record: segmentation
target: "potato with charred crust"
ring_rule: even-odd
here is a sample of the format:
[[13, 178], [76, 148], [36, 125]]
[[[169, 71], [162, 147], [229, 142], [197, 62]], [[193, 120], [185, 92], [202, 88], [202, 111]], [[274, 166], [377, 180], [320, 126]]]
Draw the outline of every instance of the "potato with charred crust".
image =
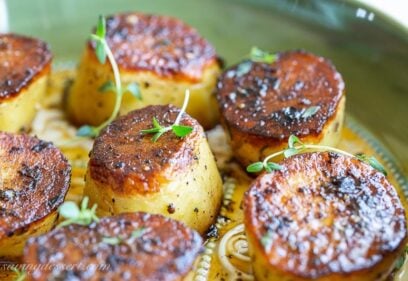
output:
[[[30, 239], [26, 245], [24, 259], [25, 264], [48, 265], [44, 268], [39, 267], [28, 274], [27, 280], [133, 280], [147, 281], [152, 280], [173, 281], [184, 280], [184, 276], [188, 273], [197, 257], [202, 246], [202, 239], [198, 233], [179, 222], [157, 215], [142, 213], [127, 213], [116, 216], [103, 218], [99, 223], [93, 223], [89, 226], [71, 225], [55, 230], [40, 237]], [[78, 265], [71, 268], [60, 266], [68, 264]]]
[[62, 153], [50, 143], [25, 135], [13, 135], [8, 133], [0, 132], [0, 256], [0, 260], [15, 260], [21, 256], [25, 242], [30, 237], [45, 233], [51, 229], [57, 217], [57, 209], [64, 199], [69, 187], [71, 168]]
[[50, 69], [52, 56], [47, 44], [37, 39], [14, 34], [0, 34], [0, 131], [17, 132], [23, 130], [27, 130], [30, 126], [40, 102], [46, 91], [47, 80]]
[[260, 62], [245, 61], [225, 71], [219, 80], [217, 87], [217, 95], [221, 116], [221, 121], [230, 138], [231, 145], [237, 159], [244, 165], [262, 160], [265, 156], [285, 148], [290, 135], [294, 134], [305, 142], [333, 146], [337, 145], [339, 140], [343, 122], [345, 105], [344, 84], [341, 76], [329, 61], [303, 51], [292, 51], [277, 54], [277, 60], [271, 64]]
[[98, 215], [111, 215], [125, 212], [142, 211], [152, 213], [158, 213], [181, 221], [202, 233], [206, 231], [216, 218], [222, 195], [222, 181], [202, 128], [197, 121], [184, 113], [181, 119], [180, 125], [193, 127], [193, 132], [182, 138], [178, 137], [172, 132], [164, 133], [156, 142], [152, 141], [152, 135], [143, 135], [142, 130], [152, 128], [152, 118], [157, 119], [161, 126], [166, 127], [173, 124], [180, 110], [172, 105], [165, 106], [149, 106], [143, 109], [136, 110], [118, 118], [105, 129], [101, 133], [95, 140], [87, 170], [84, 194], [90, 198], [91, 203], [98, 203]]
[[398, 258], [403, 254], [406, 243], [407, 231], [405, 210], [396, 191], [383, 174], [358, 159], [327, 152], [299, 154], [282, 161], [282, 170], [263, 174], [254, 181], [244, 198], [244, 221], [253, 261], [253, 269], [257, 280], [302, 281], [310, 280], [327, 281], [347, 280], [360, 281], [385, 280], [393, 269]]
[[[213, 94], [217, 78], [220, 72], [220, 64], [213, 47], [194, 29], [178, 19], [167, 16], [151, 15], [136, 13], [125, 13], [111, 16], [107, 18], [106, 37], [107, 42], [117, 62], [121, 75], [121, 80], [125, 87], [130, 83], [137, 82], [142, 95], [142, 100], [138, 100], [129, 94], [125, 94], [120, 113], [124, 114], [132, 110], [142, 108], [148, 105], [169, 104], [181, 106], [186, 89], [190, 89], [191, 95], [189, 106], [187, 112], [200, 122], [205, 128], [209, 128], [218, 122], [218, 112], [216, 108], [216, 100]], [[95, 54], [95, 45], [89, 41], [85, 48], [75, 81], [67, 98], [67, 110], [73, 121], [78, 124], [86, 124], [99, 125], [111, 115], [115, 99], [114, 92], [101, 94], [100, 87], [110, 80], [114, 81], [111, 67], [107, 61], [103, 66], [99, 62]]]

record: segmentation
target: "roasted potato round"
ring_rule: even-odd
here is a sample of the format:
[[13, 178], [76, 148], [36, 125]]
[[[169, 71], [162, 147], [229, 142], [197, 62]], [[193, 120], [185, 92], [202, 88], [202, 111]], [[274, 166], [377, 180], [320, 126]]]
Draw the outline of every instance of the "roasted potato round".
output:
[[[220, 72], [220, 65], [214, 49], [197, 31], [178, 19], [166, 16], [150, 15], [138, 13], [125, 13], [111, 16], [107, 18], [107, 33], [106, 38], [119, 67], [122, 82], [125, 86], [133, 82], [138, 82], [142, 96], [142, 100], [138, 100], [129, 94], [125, 94], [120, 113], [124, 114], [132, 110], [142, 108], [148, 105], [167, 104], [182, 105], [185, 90], [190, 88], [191, 98], [187, 112], [200, 122], [205, 128], [211, 128], [218, 120], [218, 112], [216, 108], [216, 100], [213, 94], [217, 78]], [[99, 125], [111, 115], [115, 97], [113, 92], [101, 94], [100, 87], [108, 81], [113, 79], [112, 69], [107, 61], [103, 66], [99, 62], [95, 54], [95, 47], [93, 43], [88, 42], [81, 60], [77, 76], [67, 99], [67, 110], [73, 121], [78, 124], [86, 124]]]
[[302, 281], [310, 280], [325, 281], [335, 281], [339, 280], [360, 281], [385, 280], [393, 269], [398, 258], [404, 253], [407, 235], [406, 217], [404, 208], [396, 191], [383, 174], [357, 159], [333, 153], [322, 152], [297, 155], [284, 160], [281, 164], [284, 169], [261, 175], [254, 181], [244, 197], [244, 222], [253, 262], [253, 269], [257, 280]]
[[25, 135], [13, 135], [8, 133], [0, 132], [0, 260], [16, 260], [21, 256], [25, 242], [29, 237], [38, 235], [48, 231], [52, 228], [57, 216], [57, 209], [64, 199], [69, 187], [71, 169], [67, 161], [60, 151], [50, 143]]
[[0, 131], [17, 132], [23, 130], [27, 130], [30, 126], [39, 105], [46, 91], [47, 80], [50, 69], [52, 56], [47, 44], [37, 39], [14, 34], [0, 34]]
[[84, 194], [90, 198], [91, 203], [98, 203], [98, 215], [111, 215], [125, 212], [142, 211], [152, 213], [158, 213], [182, 221], [202, 234], [210, 226], [216, 217], [221, 203], [222, 191], [222, 182], [213, 156], [202, 128], [197, 121], [184, 113], [180, 124], [193, 127], [193, 131], [181, 139], [171, 132], [164, 133], [156, 142], [152, 142], [152, 135], [143, 135], [141, 130], [152, 128], [152, 120], [154, 116], [164, 128], [174, 122], [180, 110], [173, 106], [149, 106], [143, 109], [136, 110], [118, 118], [105, 129], [101, 133], [95, 140], [87, 170]]
[[343, 123], [345, 102], [344, 85], [342, 78], [331, 63], [327, 60], [303, 51], [291, 51], [277, 54], [277, 60], [271, 64], [259, 62], [245, 61], [225, 71], [220, 78], [217, 87], [217, 95], [221, 116], [221, 122], [229, 137], [232, 148], [237, 159], [244, 165], [262, 160], [265, 156], [285, 148], [290, 135], [294, 134], [307, 143], [311, 143], [334, 146], [338, 143]]
[[[93, 223], [89, 226], [71, 225], [58, 229], [39, 237], [30, 239], [25, 248], [24, 262], [28, 264], [42, 265], [29, 272], [27, 280], [110, 280], [171, 281], [182, 280], [191, 268], [202, 246], [202, 239], [198, 233], [188, 228], [184, 224], [164, 217], [160, 215], [154, 215], [143, 213], [129, 213], [101, 219], [99, 223]], [[74, 265], [71, 269], [66, 265]]]

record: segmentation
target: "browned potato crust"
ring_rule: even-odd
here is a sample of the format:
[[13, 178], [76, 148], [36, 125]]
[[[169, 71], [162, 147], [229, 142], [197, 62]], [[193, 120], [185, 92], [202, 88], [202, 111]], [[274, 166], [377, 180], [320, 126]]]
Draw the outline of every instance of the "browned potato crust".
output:
[[[226, 70], [220, 78], [217, 87], [217, 96], [222, 118], [222, 123], [231, 138], [231, 144], [237, 158], [245, 165], [260, 160], [267, 155], [280, 149], [286, 145], [288, 137], [293, 134], [310, 143], [322, 143], [336, 145], [339, 138], [343, 119], [344, 103], [344, 83], [341, 76], [328, 60], [303, 51], [291, 51], [277, 54], [277, 60], [271, 64], [257, 62], [245, 61]], [[313, 115], [302, 117], [306, 110], [317, 105], [319, 110]]]
[[[213, 93], [217, 77], [220, 72], [220, 64], [214, 48], [196, 30], [180, 20], [172, 17], [160, 15], [153, 15], [134, 12], [113, 15], [107, 18], [107, 30], [106, 39], [120, 70], [122, 82], [125, 86], [130, 83], [137, 82], [143, 96], [143, 100], [137, 100], [130, 95], [125, 95], [122, 104], [120, 113], [125, 114], [132, 110], [142, 108], [149, 105], [163, 104], [173, 104], [181, 107], [186, 88], [191, 90], [191, 97], [187, 112], [200, 122], [206, 129], [218, 122], [218, 114], [215, 97]], [[84, 123], [96, 125], [107, 119], [112, 112], [114, 96], [112, 92], [100, 96], [99, 88], [109, 80], [113, 80], [112, 70], [108, 62], [102, 65], [98, 62], [95, 52], [95, 46], [94, 42], [87, 42], [78, 73], [67, 100], [67, 106], [68, 112], [74, 122], [80, 124]]]
[[283, 170], [263, 174], [254, 181], [244, 198], [244, 220], [254, 262], [254, 269], [257, 280], [359, 280], [385, 280], [393, 268], [396, 260], [403, 252], [406, 243], [407, 231], [405, 211], [396, 191], [383, 174], [357, 159], [326, 152], [297, 155], [282, 161]]
[[24, 130], [28, 130], [39, 106], [46, 91], [48, 74], [49, 75], [52, 56], [47, 44], [37, 39], [14, 34], [0, 34], [0, 131], [17, 132]]
[[173, 124], [180, 110], [172, 105], [166, 106], [149, 106], [120, 117], [113, 122], [96, 138], [91, 152], [86, 179], [84, 194], [89, 197], [91, 202], [98, 204], [98, 215], [111, 215], [126, 212], [142, 211], [161, 214], [181, 221], [202, 233], [206, 231], [216, 218], [221, 203], [222, 191], [222, 181], [202, 127], [196, 120], [184, 113], [181, 119], [180, 125], [191, 126], [194, 130], [182, 139], [171, 132], [164, 133], [156, 142], [152, 141], [152, 135], [143, 135], [142, 130], [152, 128], [152, 120], [155, 116], [162, 127], [166, 127]]
[[[198, 233], [188, 228], [182, 223], [168, 219], [160, 215], [152, 215], [144, 213], [127, 213], [116, 216], [103, 218], [99, 223], [93, 223], [89, 226], [71, 225], [55, 230], [40, 237], [30, 239], [25, 248], [24, 262], [30, 264], [50, 265], [43, 270], [39, 269], [29, 273], [28, 280], [139, 280], [143, 281], [154, 280], [172, 281], [181, 280], [189, 271], [201, 248], [202, 240]], [[120, 237], [125, 241], [115, 245], [108, 244], [102, 240], [107, 237]], [[82, 270], [77, 266], [70, 269], [55, 269], [59, 265], [82, 264]], [[140, 236], [131, 239], [134, 230], [141, 232]], [[90, 265], [99, 265], [95, 270], [89, 269]]]
[[69, 187], [71, 168], [62, 153], [50, 143], [25, 135], [16, 135], [0, 132], [0, 239], [0, 259], [14, 259], [21, 255], [24, 244], [29, 235], [40, 234], [47, 231], [52, 227], [57, 215], [56, 210], [63, 201]]
[[17, 95], [26, 87], [39, 76], [42, 76], [43, 72], [49, 72], [52, 56], [47, 44], [37, 39], [32, 38], [15, 34], [0, 34], [0, 103]]

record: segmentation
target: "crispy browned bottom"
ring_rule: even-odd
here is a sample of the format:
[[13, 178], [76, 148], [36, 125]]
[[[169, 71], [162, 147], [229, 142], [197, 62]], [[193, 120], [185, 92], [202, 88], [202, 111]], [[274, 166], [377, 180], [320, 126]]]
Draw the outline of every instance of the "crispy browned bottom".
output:
[[282, 162], [283, 170], [261, 175], [252, 184], [244, 199], [245, 227], [253, 251], [255, 274], [260, 280], [275, 280], [276, 276], [285, 276], [294, 280], [340, 280], [346, 276], [351, 280], [382, 280], [393, 270], [395, 260], [401, 255], [405, 245], [407, 233], [405, 212], [395, 189], [382, 174], [355, 158], [325, 152], [323, 153], [310, 153], [294, 156]]
[[[131, 280], [181, 280], [190, 269], [201, 248], [202, 240], [199, 234], [176, 221], [171, 220], [159, 215], [153, 215], [142, 213], [128, 213], [117, 216], [104, 218], [98, 223], [93, 223], [89, 226], [71, 225], [51, 232], [41, 237], [31, 239], [26, 245], [24, 262], [31, 264], [47, 264], [51, 267], [42, 270], [38, 269], [29, 273], [29, 280], [48, 280], [52, 279], [65, 280], [76, 277], [80, 280]], [[108, 237], [119, 237], [123, 241], [113, 246], [103, 241]], [[57, 265], [67, 265], [74, 264], [73, 268], [56, 270]], [[89, 265], [97, 265], [96, 269], [91, 269]], [[134, 231], [140, 232], [132, 239]]]

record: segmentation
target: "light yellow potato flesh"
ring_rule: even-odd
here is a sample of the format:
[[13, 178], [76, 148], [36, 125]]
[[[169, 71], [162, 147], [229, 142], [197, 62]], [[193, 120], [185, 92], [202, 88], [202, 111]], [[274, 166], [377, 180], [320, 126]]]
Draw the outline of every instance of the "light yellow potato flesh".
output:
[[23, 255], [23, 251], [26, 241], [31, 237], [38, 236], [43, 234], [51, 230], [58, 216], [57, 211], [54, 211], [41, 220], [31, 223], [26, 230], [25, 228], [21, 233], [15, 233], [9, 237], [0, 238], [0, 260], [16, 261]]
[[[143, 100], [139, 100], [129, 94], [125, 94], [122, 103], [120, 114], [122, 115], [132, 110], [142, 108], [148, 105], [161, 105], [172, 104], [181, 108], [186, 89], [190, 89], [190, 98], [188, 107], [186, 111], [194, 118], [205, 128], [212, 128], [218, 121], [218, 113], [216, 99], [213, 93], [218, 76], [221, 70], [218, 64], [214, 62], [204, 68], [201, 81], [195, 82], [188, 81], [187, 79], [174, 79], [161, 77], [150, 71], [129, 71], [120, 69], [121, 79], [124, 87], [130, 83], [135, 82], [139, 84]], [[99, 125], [111, 115], [115, 99], [115, 95], [111, 92], [101, 94], [100, 87], [108, 81], [114, 81], [112, 70], [108, 63], [101, 65], [95, 58], [95, 56], [87, 47], [80, 64], [76, 78], [68, 95], [67, 104], [67, 110], [70, 117], [76, 124], [84, 124]]]
[[[235, 157], [245, 166], [258, 161], [261, 161], [269, 155], [284, 149], [287, 147], [287, 141], [283, 141], [278, 143], [272, 141], [268, 147], [266, 142], [253, 142], [244, 140], [247, 136], [244, 133], [230, 128], [231, 133], [233, 136], [231, 138], [230, 134], [226, 134], [230, 137], [230, 143], [234, 152]], [[317, 136], [309, 136], [300, 138], [304, 143], [313, 144], [325, 145], [334, 147], [337, 146], [340, 140], [344, 119], [346, 98], [343, 96], [340, 101], [334, 117], [327, 122], [321, 133]]]
[[31, 127], [31, 123], [34, 118], [42, 99], [46, 92], [48, 74], [42, 74], [42, 76], [34, 80], [29, 86], [22, 89], [18, 95], [5, 100], [0, 103], [0, 131], [15, 132], [26, 130]]
[[[197, 143], [197, 155], [200, 155], [199, 160], [194, 162], [194, 164], [178, 172], [177, 176], [172, 180], [160, 186], [160, 191], [152, 194], [120, 195], [115, 193], [109, 186], [105, 186], [92, 178], [88, 169], [86, 176], [86, 183], [84, 191], [84, 195], [89, 197], [91, 204], [98, 204], [97, 214], [101, 216], [107, 216], [127, 212], [141, 211], [150, 213], [159, 214], [184, 222], [188, 226], [196, 230], [201, 233], [204, 233], [214, 221], [217, 215], [221, 203], [222, 193], [222, 181], [206, 139], [204, 136]], [[174, 213], [169, 212], [169, 207], [171, 203], [174, 208]], [[162, 176], [158, 173], [157, 177]]]

